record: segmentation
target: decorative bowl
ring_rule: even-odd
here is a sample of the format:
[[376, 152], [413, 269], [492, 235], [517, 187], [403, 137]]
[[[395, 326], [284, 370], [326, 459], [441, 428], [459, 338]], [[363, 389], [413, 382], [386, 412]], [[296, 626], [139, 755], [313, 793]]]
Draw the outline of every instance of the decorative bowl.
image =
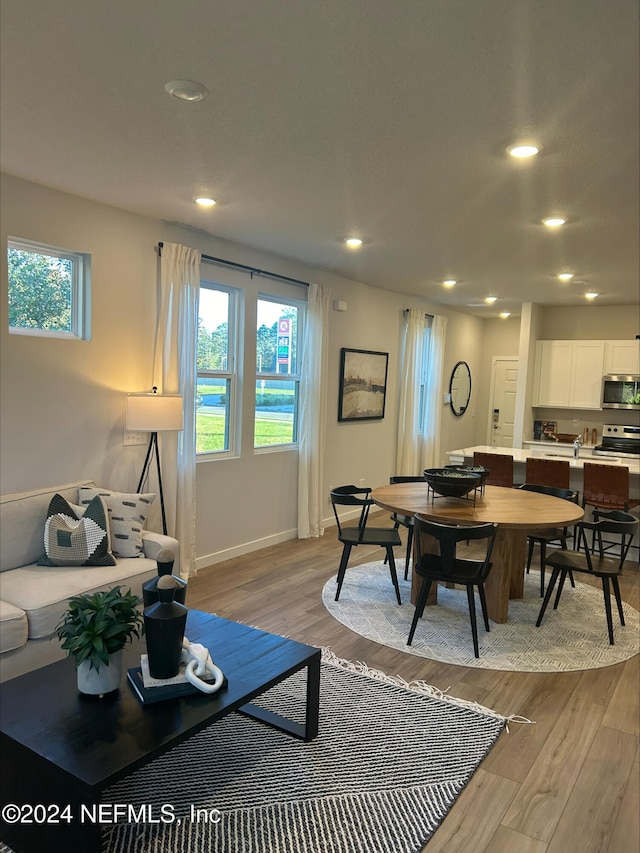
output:
[[444, 467], [447, 469], [454, 469], [459, 471], [471, 473], [480, 475], [480, 482], [476, 485], [483, 487], [490, 473], [490, 469], [484, 466], [449, 465]]
[[474, 473], [466, 470], [462, 470], [455, 468], [435, 468], [424, 470], [424, 478], [433, 491], [441, 496], [450, 497], [463, 497], [475, 488], [481, 486], [481, 477], [480, 473]]

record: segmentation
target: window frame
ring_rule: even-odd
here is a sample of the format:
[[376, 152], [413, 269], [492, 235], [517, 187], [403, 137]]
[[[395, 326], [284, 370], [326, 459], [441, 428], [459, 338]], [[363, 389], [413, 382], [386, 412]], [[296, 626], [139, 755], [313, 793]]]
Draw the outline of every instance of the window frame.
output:
[[[299, 446], [299, 437], [298, 433], [299, 423], [300, 388], [303, 379], [301, 370], [302, 350], [304, 343], [304, 332], [306, 321], [307, 301], [298, 298], [259, 291], [256, 298], [256, 326], [254, 333], [257, 346], [257, 319], [259, 303], [263, 301], [288, 307], [294, 307], [298, 310], [296, 328], [296, 372], [286, 374], [274, 372], [258, 371], [257, 362], [257, 352], [254, 361], [255, 378], [253, 384], [254, 389], [253, 435], [253, 448], [254, 454], [297, 450]], [[255, 431], [257, 411], [255, 405], [255, 396], [257, 388], [257, 384], [260, 380], [286, 382], [293, 382], [295, 386], [295, 404], [293, 422], [293, 438], [291, 442], [263, 445], [255, 445]]]
[[[83, 340], [87, 341], [91, 339], [91, 255], [26, 239], [8, 236], [7, 241], [7, 264], [9, 249], [50, 257], [55, 257], [70, 261], [72, 266], [71, 281], [71, 317], [70, 330], [43, 329], [35, 327], [12, 326], [8, 319], [8, 328], [9, 334], [72, 340]], [[7, 269], [8, 285], [8, 308], [11, 285]]]
[[196, 431], [196, 462], [224, 459], [239, 457], [241, 422], [241, 398], [239, 377], [240, 357], [240, 345], [242, 334], [240, 325], [242, 292], [240, 288], [200, 277], [200, 290], [213, 290], [227, 294], [229, 299], [228, 305], [227, 328], [228, 342], [226, 370], [200, 369], [196, 366], [196, 424], [197, 422], [197, 379], [211, 377], [226, 380], [229, 399], [226, 406], [225, 433], [227, 447], [221, 450], [197, 451], [197, 427]]

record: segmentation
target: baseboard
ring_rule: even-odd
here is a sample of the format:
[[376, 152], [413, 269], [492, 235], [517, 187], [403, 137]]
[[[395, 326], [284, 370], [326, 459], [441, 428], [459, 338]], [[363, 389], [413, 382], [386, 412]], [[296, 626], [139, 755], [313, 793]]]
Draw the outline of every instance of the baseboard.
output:
[[[297, 539], [297, 529], [293, 529], [274, 534], [236, 546], [196, 558], [196, 571], [238, 557], [293, 539]], [[335, 517], [333, 516], [323, 520], [325, 531], [329, 528], [336, 527]], [[360, 509], [345, 514], [345, 520], [357, 519], [360, 513]], [[372, 510], [371, 515], [383, 510]]]

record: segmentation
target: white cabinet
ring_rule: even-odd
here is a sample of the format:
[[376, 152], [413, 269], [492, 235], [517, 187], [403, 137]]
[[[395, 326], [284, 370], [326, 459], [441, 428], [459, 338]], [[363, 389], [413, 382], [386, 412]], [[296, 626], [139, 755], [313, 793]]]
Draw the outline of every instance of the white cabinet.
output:
[[618, 375], [636, 375], [640, 374], [640, 340], [617, 340], [613, 341], [605, 341], [604, 366], [604, 373]]
[[601, 409], [602, 376], [604, 371], [605, 341], [537, 341], [533, 406], [590, 409]]

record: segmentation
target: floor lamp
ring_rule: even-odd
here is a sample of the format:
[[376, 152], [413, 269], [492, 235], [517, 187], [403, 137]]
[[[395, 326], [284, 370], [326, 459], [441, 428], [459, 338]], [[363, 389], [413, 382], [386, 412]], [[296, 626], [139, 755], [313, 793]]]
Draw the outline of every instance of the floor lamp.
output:
[[126, 427], [127, 431], [142, 432], [147, 431], [151, 433], [149, 444], [137, 489], [137, 493], [141, 492], [142, 486], [151, 464], [153, 454], [155, 457], [158, 479], [163, 529], [163, 533], [167, 535], [167, 530], [158, 439], [158, 431], [181, 431], [183, 426], [182, 395], [164, 395], [158, 394], [155, 385], [152, 393], [136, 394], [127, 395], [126, 418]]

